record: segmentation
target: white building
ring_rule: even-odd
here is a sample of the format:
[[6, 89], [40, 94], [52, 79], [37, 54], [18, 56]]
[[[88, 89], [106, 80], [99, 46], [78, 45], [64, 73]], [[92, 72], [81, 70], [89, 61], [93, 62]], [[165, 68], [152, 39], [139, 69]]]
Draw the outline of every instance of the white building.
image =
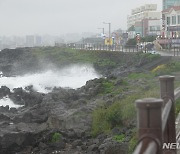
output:
[[132, 14], [127, 17], [127, 28], [130, 29], [132, 27], [134, 27], [136, 33], [140, 33], [142, 36], [151, 35], [158, 35], [160, 33], [161, 21], [161, 12], [157, 11], [157, 4], [147, 4], [145, 5], [144, 5], [135, 9], [132, 9], [131, 13]]
[[27, 35], [26, 38], [26, 47], [34, 47], [35, 40], [34, 35]]

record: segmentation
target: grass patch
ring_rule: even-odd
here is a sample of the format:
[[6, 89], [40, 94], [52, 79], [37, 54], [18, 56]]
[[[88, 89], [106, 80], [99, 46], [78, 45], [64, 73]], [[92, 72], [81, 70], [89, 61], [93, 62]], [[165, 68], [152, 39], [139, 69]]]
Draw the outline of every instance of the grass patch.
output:
[[124, 91], [128, 90], [128, 82], [124, 80], [120, 79], [122, 80], [114, 79], [109, 80], [107, 79], [103, 79], [102, 81], [101, 90], [99, 92], [100, 95], [111, 94], [114, 96], [123, 92]]
[[53, 143], [58, 142], [62, 139], [62, 135], [59, 133], [57, 132], [53, 134], [52, 137], [51, 142]]
[[128, 75], [128, 78], [131, 79], [150, 79], [154, 77], [154, 74], [152, 73], [132, 73]]
[[102, 85], [102, 89], [100, 93], [105, 94], [111, 93], [113, 90], [115, 86], [114, 87], [114, 82], [112, 81], [107, 80], [103, 80]]
[[125, 140], [125, 135], [123, 134], [119, 134], [121, 135], [115, 135], [113, 138], [113, 140], [118, 142], [121, 143]]

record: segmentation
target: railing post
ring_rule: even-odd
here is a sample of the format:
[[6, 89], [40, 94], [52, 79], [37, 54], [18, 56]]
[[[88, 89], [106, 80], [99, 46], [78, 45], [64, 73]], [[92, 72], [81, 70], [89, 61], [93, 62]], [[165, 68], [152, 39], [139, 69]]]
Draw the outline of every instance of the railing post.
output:
[[162, 120], [161, 118], [163, 101], [162, 99], [148, 98], [144, 98], [146, 99], [138, 100], [136, 102], [137, 111], [138, 121], [138, 129], [139, 143], [141, 140], [143, 144], [144, 144], [141, 149], [142, 149], [139, 153], [139, 154], [143, 154], [147, 153], [147, 147], [148, 145], [147, 140], [148, 142], [150, 141], [156, 144], [156, 154], [161, 154], [162, 152]]
[[[159, 77], [160, 83], [160, 91], [161, 97], [164, 101], [164, 107], [170, 98], [172, 101], [172, 105], [171, 109], [167, 123], [167, 124], [163, 137], [163, 142], [166, 143], [176, 143], [176, 138], [175, 121], [175, 108], [174, 91], [174, 81], [175, 77], [174, 76], [170, 76], [166, 75], [165, 76], [161, 76]], [[165, 149], [164, 152], [176, 153], [176, 150], [172, 150], [170, 151], [167, 149]]]

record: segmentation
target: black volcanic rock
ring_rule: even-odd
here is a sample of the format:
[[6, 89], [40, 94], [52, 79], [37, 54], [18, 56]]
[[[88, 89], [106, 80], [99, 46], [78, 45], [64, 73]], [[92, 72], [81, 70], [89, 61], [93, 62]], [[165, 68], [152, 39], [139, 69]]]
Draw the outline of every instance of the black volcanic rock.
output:
[[0, 98], [4, 97], [10, 94], [10, 89], [9, 88], [5, 86], [1, 86], [0, 91]]

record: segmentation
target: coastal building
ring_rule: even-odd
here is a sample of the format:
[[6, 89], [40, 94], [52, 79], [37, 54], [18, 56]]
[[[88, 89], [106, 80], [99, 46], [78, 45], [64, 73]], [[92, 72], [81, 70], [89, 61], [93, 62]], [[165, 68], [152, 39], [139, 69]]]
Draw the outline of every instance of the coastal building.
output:
[[175, 38], [180, 36], [180, 6], [175, 6], [171, 7], [162, 11], [163, 23], [163, 34], [162, 36], [166, 38], [167, 37], [171, 38]]
[[134, 35], [139, 34], [143, 37], [150, 35], [159, 35], [161, 30], [161, 12], [159, 11], [157, 11], [157, 4], [146, 4], [142, 6], [134, 9], [132, 9], [131, 13], [132, 14], [127, 17], [127, 28], [129, 32], [129, 33]]
[[180, 0], [163, 0], [162, 2], [163, 6], [163, 10], [167, 9], [173, 6], [179, 6], [180, 4]]

